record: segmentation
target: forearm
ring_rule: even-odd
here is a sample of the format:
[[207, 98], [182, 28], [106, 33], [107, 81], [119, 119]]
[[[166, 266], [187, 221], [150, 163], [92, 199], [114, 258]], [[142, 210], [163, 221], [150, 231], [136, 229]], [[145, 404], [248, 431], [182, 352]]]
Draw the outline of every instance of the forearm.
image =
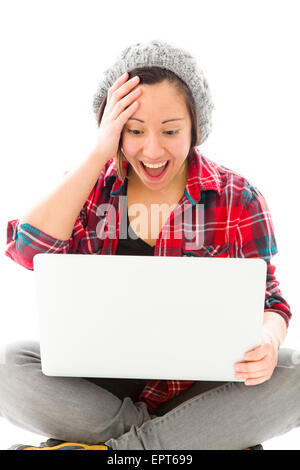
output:
[[27, 223], [55, 238], [61, 240], [68, 240], [71, 235], [75, 221], [77, 217], [98, 179], [107, 159], [96, 153], [91, 153], [85, 161], [74, 170], [67, 174], [62, 183], [49, 195], [20, 219], [19, 224]]
[[264, 332], [270, 335], [277, 348], [281, 348], [280, 347], [285, 339], [287, 334], [287, 325], [285, 321], [282, 316], [275, 312], [269, 311], [264, 311], [264, 321], [263, 326]]

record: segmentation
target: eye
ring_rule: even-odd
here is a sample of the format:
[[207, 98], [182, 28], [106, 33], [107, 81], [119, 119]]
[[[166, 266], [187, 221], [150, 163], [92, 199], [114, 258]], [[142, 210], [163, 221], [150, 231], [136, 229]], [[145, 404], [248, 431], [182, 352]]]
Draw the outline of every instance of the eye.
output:
[[[180, 131], [176, 130], [172, 130], [164, 132], [169, 136], [171, 136], [176, 134]], [[128, 132], [134, 135], [140, 135], [140, 131], [138, 130], [127, 129]]]
[[135, 130], [127, 129], [128, 132], [133, 134], [136, 135], [140, 135], [135, 133], [139, 133], [141, 131]]
[[[170, 131], [166, 131], [167, 134], [170, 135], [174, 135], [178, 133], [178, 130], [173, 130], [175, 131], [172, 130]], [[174, 133], [172, 134], [168, 134], [169, 133]]]

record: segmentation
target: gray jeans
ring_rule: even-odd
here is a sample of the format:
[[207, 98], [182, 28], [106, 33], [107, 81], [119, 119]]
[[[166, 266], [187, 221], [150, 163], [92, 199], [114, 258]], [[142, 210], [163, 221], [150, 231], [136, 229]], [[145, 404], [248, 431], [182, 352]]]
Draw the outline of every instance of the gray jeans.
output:
[[150, 415], [144, 402], [138, 401], [138, 396], [148, 380], [118, 379], [94, 379], [45, 376], [41, 370], [40, 351], [38, 342], [13, 343], [7, 347], [4, 364], [0, 364], [0, 414], [14, 424], [36, 433], [61, 440], [92, 444], [105, 443], [114, 449], [131, 450], [145, 449], [150, 450], [195, 450], [218, 449], [237, 450], [252, 446], [284, 433], [300, 425], [300, 364], [295, 364], [292, 368], [278, 367], [284, 364], [287, 350], [280, 350], [278, 364], [270, 380], [255, 386], [246, 386], [240, 382], [209, 382], [197, 381], [187, 390], [157, 408], [154, 415]]

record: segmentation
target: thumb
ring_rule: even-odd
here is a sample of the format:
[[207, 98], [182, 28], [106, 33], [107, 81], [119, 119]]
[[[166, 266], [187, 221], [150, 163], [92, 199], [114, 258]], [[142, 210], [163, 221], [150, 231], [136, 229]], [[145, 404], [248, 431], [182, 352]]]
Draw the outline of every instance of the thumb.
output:
[[264, 344], [262, 345], [260, 345], [253, 349], [246, 352], [244, 356], [244, 359], [247, 361], [256, 361], [264, 358], [266, 354], [266, 348]]

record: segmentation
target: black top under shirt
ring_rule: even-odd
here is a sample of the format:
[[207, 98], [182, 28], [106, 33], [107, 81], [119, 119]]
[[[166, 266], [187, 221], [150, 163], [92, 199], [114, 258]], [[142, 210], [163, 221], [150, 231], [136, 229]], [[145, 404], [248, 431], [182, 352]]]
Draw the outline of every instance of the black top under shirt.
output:
[[[133, 255], [154, 256], [155, 246], [151, 247], [150, 245], [140, 238], [137, 235], [133, 230], [130, 225], [128, 214], [128, 208], [127, 211], [127, 224], [128, 230], [127, 239], [121, 239], [119, 238], [116, 252], [115, 255]], [[127, 195], [127, 187], [128, 181], [126, 177], [126, 188], [125, 190]]]

